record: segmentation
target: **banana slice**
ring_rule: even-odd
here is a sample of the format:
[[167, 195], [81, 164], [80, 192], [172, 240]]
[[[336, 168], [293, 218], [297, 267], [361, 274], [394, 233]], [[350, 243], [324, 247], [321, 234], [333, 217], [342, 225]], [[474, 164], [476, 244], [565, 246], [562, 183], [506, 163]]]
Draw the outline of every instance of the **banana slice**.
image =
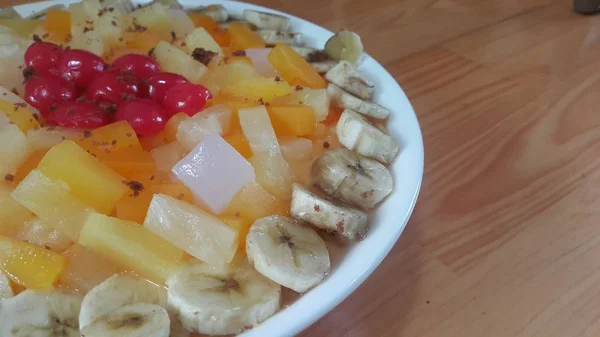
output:
[[372, 102], [365, 101], [345, 91], [341, 88], [333, 83], [328, 84], [327, 91], [334, 104], [339, 107], [353, 110], [367, 116], [379, 119], [385, 119], [389, 116], [390, 112], [389, 110], [379, 105]]
[[324, 75], [326, 79], [358, 97], [367, 100], [371, 100], [374, 93], [374, 83], [361, 74], [354, 65], [347, 61], [341, 61]]
[[127, 305], [139, 302], [150, 304], [157, 304], [166, 307], [166, 293], [165, 289], [139, 277], [127, 275], [114, 275], [88, 292], [83, 300], [81, 308], [81, 313], [79, 317], [79, 325], [83, 328], [94, 322], [95, 320], [120, 308]]
[[342, 30], [331, 37], [325, 44], [325, 52], [333, 59], [339, 61], [348, 61], [352, 63], [357, 64], [362, 56], [364, 49], [360, 36], [354, 32]]
[[301, 225], [290, 219], [280, 216], [271, 216], [256, 220], [251, 227], [246, 238], [246, 249], [249, 260], [259, 272], [273, 281], [300, 293], [304, 293], [322, 281], [330, 270], [330, 263], [329, 252], [323, 239], [311, 228]]
[[399, 150], [399, 144], [391, 137], [380, 130], [372, 124], [361, 115], [349, 109], [345, 109], [342, 114], [336, 127], [336, 133], [341, 144], [349, 149], [357, 152], [363, 156], [376, 159], [385, 164], [390, 164], [396, 156]]
[[81, 330], [81, 335], [87, 337], [169, 337], [170, 331], [170, 320], [167, 311], [162, 307], [156, 304], [138, 303], [124, 306], [116, 310], [98, 318], [92, 323]]
[[364, 157], [349, 150], [344, 148], [338, 148], [326, 152], [314, 161], [311, 171], [313, 181], [328, 194], [341, 200], [363, 208], [373, 208], [387, 196], [393, 190], [393, 179], [389, 170], [383, 165], [377, 161], [369, 158]]
[[8, 279], [4, 273], [0, 272], [0, 301], [14, 296], [13, 292]]
[[0, 336], [5, 337], [19, 337], [23, 336], [32, 337], [80, 337], [78, 321], [78, 316], [80, 311], [81, 297], [75, 295], [62, 293], [54, 290], [43, 291], [27, 290], [18, 295], [0, 302]]
[[335, 61], [329, 60], [324, 60], [326, 61], [312, 62], [308, 63], [319, 73], [325, 73], [329, 71], [331, 69], [337, 64]]
[[304, 37], [302, 33], [294, 32], [288, 32], [275, 30], [262, 29], [255, 31], [263, 40], [267, 44], [275, 44], [282, 43], [292, 45], [302, 45], [304, 42]]
[[243, 12], [244, 19], [254, 25], [260, 29], [264, 29], [282, 31], [288, 31], [290, 24], [289, 18], [280, 15], [258, 11], [250, 10], [244, 10], [244, 14]]
[[325, 196], [320, 196], [297, 184], [293, 184], [292, 197], [290, 212], [293, 218], [304, 221], [328, 232], [337, 233], [340, 237], [350, 241], [361, 240], [366, 234], [368, 230], [368, 219], [367, 214], [355, 209], [343, 205]]
[[229, 17], [228, 13], [225, 7], [221, 5], [216, 4], [203, 7], [197, 8], [192, 11], [196, 12], [200, 12], [209, 16], [218, 23], [223, 23], [227, 21]]
[[232, 263], [217, 267], [202, 263], [189, 265], [167, 281], [169, 309], [178, 315], [183, 327], [187, 330], [198, 333], [219, 335], [239, 333], [248, 327], [262, 322], [274, 314], [280, 308], [281, 287], [260, 274], [243, 258]]

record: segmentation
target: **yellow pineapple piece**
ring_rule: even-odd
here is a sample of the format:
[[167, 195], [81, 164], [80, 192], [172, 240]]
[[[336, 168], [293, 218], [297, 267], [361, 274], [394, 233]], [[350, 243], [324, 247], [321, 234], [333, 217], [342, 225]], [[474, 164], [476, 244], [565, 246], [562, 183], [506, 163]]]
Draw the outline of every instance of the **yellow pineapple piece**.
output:
[[0, 99], [0, 112], [4, 112], [14, 124], [16, 124], [25, 135], [29, 130], [33, 128], [40, 127], [40, 124], [36, 117], [37, 114], [34, 115], [35, 112], [30, 109], [27, 104], [20, 102], [14, 103], [4, 99]]
[[22, 205], [35, 214], [49, 225], [57, 229], [74, 241], [78, 240], [81, 227], [93, 210], [72, 195], [68, 185], [61, 181], [54, 181], [42, 173], [38, 170], [33, 170], [25, 178], [15, 189], [11, 194], [12, 198], [17, 202]]
[[183, 250], [174, 246], [164, 239], [135, 222], [121, 220], [96, 213], [89, 217], [82, 230], [79, 243], [85, 247], [123, 266], [136, 272], [154, 282], [162, 284], [175, 272], [182, 267]]
[[84, 133], [84, 135], [75, 141], [79, 145], [83, 148], [92, 152], [93, 153], [97, 153], [94, 151], [108, 151], [110, 152], [122, 149], [128, 149], [143, 150], [139, 140], [130, 124], [126, 121], [119, 121]]
[[114, 262], [80, 245], [75, 244], [61, 255], [69, 258], [69, 264], [60, 276], [60, 286], [64, 288], [72, 290], [82, 294], [86, 293], [94, 287], [120, 271], [120, 267]]
[[252, 79], [244, 80], [228, 86], [224, 86], [220, 91], [220, 95], [233, 99], [244, 100], [270, 102], [275, 98], [291, 94], [294, 91], [288, 83], [277, 78], [258, 78]]
[[14, 124], [10, 124], [0, 128], [0, 179], [4, 178], [8, 175], [14, 175], [18, 169], [28, 158], [32, 151], [23, 132]]
[[66, 266], [69, 259], [59, 254], [34, 245], [23, 242], [19, 240], [3, 236], [0, 236], [0, 271], [4, 272], [13, 282], [29, 289], [43, 289], [52, 287], [52, 286]]
[[33, 218], [33, 214], [26, 208], [20, 204], [11, 197], [12, 188], [6, 184], [0, 184], [0, 235], [7, 235], [9, 236], [15, 234], [25, 223], [29, 219]]
[[195, 60], [192, 56], [168, 43], [161, 40], [155, 48], [153, 54], [163, 71], [176, 73], [182, 75], [191, 82], [197, 83], [207, 70], [205, 65]]
[[93, 208], [97, 211], [106, 214], [110, 214], [114, 209], [117, 203], [126, 192], [128, 188], [124, 183], [125, 179], [104, 165], [78, 145], [69, 140], [65, 140], [48, 151], [37, 168], [44, 174], [52, 179], [64, 181], [70, 188], [73, 195], [86, 204]]

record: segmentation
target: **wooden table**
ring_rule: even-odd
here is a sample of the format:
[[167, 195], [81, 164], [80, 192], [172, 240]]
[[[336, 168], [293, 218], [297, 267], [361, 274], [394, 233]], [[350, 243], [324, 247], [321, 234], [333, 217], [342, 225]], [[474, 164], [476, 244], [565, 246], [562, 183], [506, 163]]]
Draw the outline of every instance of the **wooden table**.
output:
[[347, 28], [359, 32], [368, 51], [395, 76], [413, 103], [422, 127], [426, 150], [425, 176], [417, 207], [400, 241], [378, 269], [353, 295], [304, 333], [302, 337], [426, 337], [449, 337], [600, 336], [600, 127], [600, 75], [600, 16], [585, 17], [574, 14], [568, 0], [413, 0], [329, 1], [313, 0], [291, 1], [260, 0], [256, 2], [303, 17], [333, 30]]

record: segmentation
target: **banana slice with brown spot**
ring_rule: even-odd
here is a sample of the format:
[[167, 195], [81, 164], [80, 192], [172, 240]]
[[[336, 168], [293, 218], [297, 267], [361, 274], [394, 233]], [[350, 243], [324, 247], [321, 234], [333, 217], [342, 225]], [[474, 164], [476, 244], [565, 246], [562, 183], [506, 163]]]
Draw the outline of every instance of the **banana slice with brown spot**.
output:
[[358, 70], [353, 64], [347, 61], [341, 61], [326, 73], [325, 78], [329, 81], [360, 98], [366, 100], [370, 100], [373, 98], [374, 90], [374, 83], [364, 76]]
[[302, 45], [304, 42], [304, 37], [302, 33], [296, 32], [290, 32], [275, 30], [261, 29], [256, 31], [256, 32], [263, 40], [266, 44], [278, 44], [280, 43], [292, 45]]
[[378, 119], [386, 119], [391, 112], [387, 109], [375, 103], [363, 100], [347, 92], [335, 84], [329, 83], [327, 91], [332, 100], [332, 103], [341, 108], [350, 109], [370, 117]]

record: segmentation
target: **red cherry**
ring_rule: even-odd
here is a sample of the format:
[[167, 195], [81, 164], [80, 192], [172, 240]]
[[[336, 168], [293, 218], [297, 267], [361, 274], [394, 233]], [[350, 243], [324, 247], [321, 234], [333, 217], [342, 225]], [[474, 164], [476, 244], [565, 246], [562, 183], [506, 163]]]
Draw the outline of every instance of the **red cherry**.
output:
[[114, 116], [114, 121], [119, 121], [123, 120], [128, 122], [139, 136], [153, 136], [160, 132], [164, 127], [166, 123], [166, 112], [162, 106], [154, 100], [148, 99], [135, 99], [120, 104]]
[[190, 116], [194, 115], [202, 110], [206, 104], [206, 101], [213, 97], [207, 88], [201, 85], [189, 83], [184, 83], [182, 84], [178, 84], [167, 90], [163, 104], [163, 105], [169, 114], [171, 116], [179, 112], [184, 112]]
[[107, 66], [100, 57], [88, 51], [75, 49], [65, 50], [58, 62], [58, 71], [63, 78], [74, 83], [78, 87], [87, 87], [99, 73], [103, 72]]
[[135, 54], [128, 54], [120, 57], [115, 60], [112, 64], [112, 68], [119, 71], [119, 72], [129, 74], [141, 79], [147, 78], [159, 72], [159, 65], [154, 59], [150, 57], [145, 55]]
[[24, 87], [25, 93], [25, 100], [34, 107], [38, 109], [44, 117], [48, 117], [52, 110], [56, 109], [63, 102], [75, 100], [77, 93], [73, 85], [59, 77], [52, 75], [41, 75], [32, 77], [26, 82]]
[[116, 104], [131, 99], [136, 98], [139, 90], [138, 87], [138, 80], [130, 75], [125, 75], [114, 72], [105, 72], [95, 78], [88, 87], [86, 94], [88, 99], [95, 102], [104, 101]]
[[54, 111], [50, 115], [46, 122], [47, 125], [54, 126], [58, 126], [70, 128], [97, 128], [108, 124], [112, 121], [110, 115], [96, 105], [88, 102], [66, 102], [61, 105]]
[[180, 75], [172, 73], [162, 72], [163, 73], [158, 73], [152, 76], [146, 80], [147, 86], [148, 97], [160, 103], [162, 103], [165, 97], [166, 91], [173, 86], [178, 84], [189, 83], [189, 81], [184, 77]]
[[63, 49], [59, 46], [55, 44], [47, 42], [33, 42], [27, 49], [24, 55], [25, 67], [32, 67], [36, 72], [44, 74], [50, 73], [57, 68], [57, 64], [63, 53]]

